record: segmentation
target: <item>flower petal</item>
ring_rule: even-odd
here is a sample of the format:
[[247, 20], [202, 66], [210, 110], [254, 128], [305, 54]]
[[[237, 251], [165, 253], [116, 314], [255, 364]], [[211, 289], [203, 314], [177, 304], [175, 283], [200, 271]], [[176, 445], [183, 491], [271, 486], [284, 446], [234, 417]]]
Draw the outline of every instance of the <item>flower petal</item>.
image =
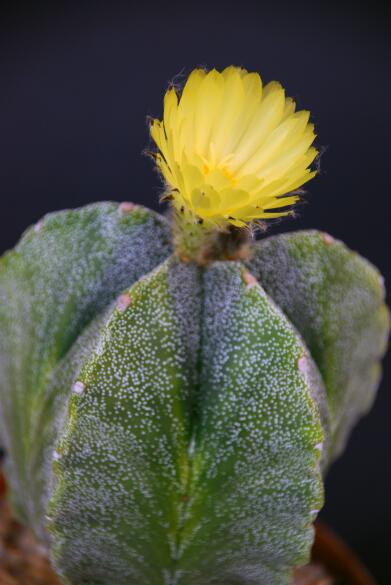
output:
[[163, 122], [153, 119], [150, 126], [151, 136], [159, 151], [155, 157], [157, 165], [164, 177], [174, 198], [174, 205], [190, 217], [197, 216], [207, 220], [212, 227], [228, 223], [238, 226], [258, 218], [283, 216], [291, 212], [283, 209], [294, 204], [299, 198], [295, 190], [315, 176], [316, 172], [310, 169], [318, 151], [311, 145], [315, 139], [314, 126], [309, 124], [309, 111], [295, 112], [296, 104], [291, 98], [287, 98], [281, 85], [274, 81], [263, 87], [260, 75], [232, 65], [221, 71], [196, 69], [189, 75], [179, 99], [173, 87], [165, 94]]

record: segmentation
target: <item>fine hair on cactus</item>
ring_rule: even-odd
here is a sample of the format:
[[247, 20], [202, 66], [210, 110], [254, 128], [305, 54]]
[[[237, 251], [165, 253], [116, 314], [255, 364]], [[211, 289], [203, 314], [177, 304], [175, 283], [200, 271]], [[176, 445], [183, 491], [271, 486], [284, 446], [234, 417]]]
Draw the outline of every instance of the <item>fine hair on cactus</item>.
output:
[[170, 210], [164, 215], [132, 203], [99, 202], [77, 209], [50, 213], [26, 231], [17, 245], [0, 259], [0, 441], [6, 452], [5, 470], [13, 512], [47, 549], [54, 570], [65, 585], [291, 585], [294, 569], [308, 562], [314, 535], [313, 524], [324, 501], [323, 479], [331, 463], [342, 453], [354, 425], [369, 409], [375, 397], [390, 326], [383, 281], [376, 267], [327, 233], [312, 230], [267, 235], [270, 221], [292, 215], [303, 193], [301, 187], [317, 175], [315, 133], [309, 111], [299, 110], [278, 81], [263, 84], [260, 75], [232, 65], [222, 71], [194, 68], [180, 89], [171, 86], [165, 93], [163, 119], [150, 119], [151, 154], [160, 173]]

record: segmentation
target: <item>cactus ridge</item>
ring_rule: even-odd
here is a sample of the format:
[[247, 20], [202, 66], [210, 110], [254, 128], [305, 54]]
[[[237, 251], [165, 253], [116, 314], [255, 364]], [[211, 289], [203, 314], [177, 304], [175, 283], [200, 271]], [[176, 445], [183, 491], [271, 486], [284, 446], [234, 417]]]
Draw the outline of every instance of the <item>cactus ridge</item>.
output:
[[267, 238], [256, 244], [246, 266], [241, 262], [215, 261], [204, 267], [171, 256], [170, 227], [162, 216], [129, 204], [99, 203], [78, 210], [49, 214], [23, 237], [18, 247], [0, 260], [0, 434], [8, 453], [7, 470], [15, 509], [48, 547], [55, 567], [67, 585], [289, 585], [292, 568], [307, 561], [312, 541], [312, 524], [323, 501], [321, 471], [340, 452], [353, 425], [373, 400], [390, 323], [379, 274], [371, 265], [328, 236], [312, 231]]
[[42, 400], [50, 374], [58, 361], [64, 357], [82, 331], [107, 305], [118, 293], [162, 261], [170, 252], [169, 225], [162, 216], [140, 207], [128, 212], [115, 203], [108, 202], [89, 205], [80, 209], [49, 214], [26, 232], [14, 250], [2, 257], [0, 268], [0, 323], [5, 334], [0, 336], [0, 385], [2, 389], [0, 431], [3, 445], [9, 455], [6, 462], [7, 469], [12, 485], [17, 486], [12, 492], [15, 509], [22, 520], [29, 522], [35, 506], [30, 500], [31, 486], [41, 469], [32, 469], [32, 477], [26, 476], [31, 450], [41, 448], [40, 442], [34, 442], [31, 433], [31, 426], [40, 412]]
[[252, 258], [247, 263], [267, 291], [281, 308], [301, 334], [317, 365], [325, 383], [330, 414], [329, 448], [328, 463], [337, 457], [343, 450], [354, 425], [369, 409], [375, 397], [381, 375], [380, 361], [385, 352], [390, 328], [390, 316], [385, 301], [385, 290], [382, 276], [370, 262], [350, 250], [341, 242], [324, 233], [313, 230], [278, 235], [259, 241], [254, 247]]
[[242, 278], [243, 268], [238, 264], [217, 263], [202, 272], [197, 267], [171, 259], [129, 289], [130, 305], [123, 312], [115, 308], [104, 329], [96, 348], [76, 376], [85, 389], [82, 395], [74, 394], [69, 405], [69, 416], [56, 451], [60, 456], [54, 463], [57, 485], [49, 508], [55, 543], [52, 554], [60, 572], [73, 583], [86, 583], [99, 555], [102, 581], [180, 584], [195, 583], [280, 583], [287, 580], [292, 564], [305, 562], [312, 537], [312, 513], [322, 505], [322, 491], [316, 446], [323, 440], [319, 416], [298, 361], [311, 358], [288, 321], [258, 286], [249, 289]]

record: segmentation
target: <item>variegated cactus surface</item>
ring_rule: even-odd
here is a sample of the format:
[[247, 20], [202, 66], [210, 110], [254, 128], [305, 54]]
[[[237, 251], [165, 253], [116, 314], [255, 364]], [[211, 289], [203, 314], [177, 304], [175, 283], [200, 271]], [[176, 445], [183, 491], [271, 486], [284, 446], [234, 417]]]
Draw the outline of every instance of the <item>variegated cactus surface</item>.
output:
[[19, 487], [13, 494], [16, 506], [22, 519], [27, 519], [34, 506], [30, 506], [32, 484], [30, 479], [38, 474], [35, 468], [30, 469], [31, 452], [39, 447], [41, 432], [41, 411], [51, 373], [61, 360], [65, 359], [77, 338], [96, 316], [101, 313], [120, 291], [160, 263], [170, 252], [169, 228], [164, 218], [142, 208], [134, 209], [109, 203], [88, 206], [78, 211], [65, 211], [48, 215], [25, 233], [19, 244], [2, 258], [0, 273], [0, 310], [1, 328], [0, 347], [2, 398], [0, 405], [4, 432], [4, 445], [9, 455], [8, 464], [12, 482]]
[[264, 239], [255, 244], [251, 259], [247, 263], [267, 292], [281, 308], [301, 334], [317, 365], [325, 384], [330, 415], [329, 450], [329, 462], [343, 450], [354, 423], [371, 407], [381, 376], [380, 361], [385, 351], [389, 332], [389, 313], [385, 303], [384, 279], [378, 271], [367, 261], [328, 234], [313, 230], [280, 235]]
[[354, 423], [367, 410], [375, 395], [389, 324], [380, 275], [372, 265], [326, 235], [311, 230], [261, 239], [246, 262], [215, 261], [203, 267], [172, 255], [167, 219], [153, 212], [126, 204], [100, 203], [77, 210], [50, 214], [26, 233], [17, 247], [2, 258], [0, 266], [0, 433], [7, 452], [7, 474], [15, 510], [48, 547], [55, 569], [67, 585], [287, 585], [293, 568], [306, 562], [312, 541], [312, 524], [323, 502], [322, 471], [341, 450]]

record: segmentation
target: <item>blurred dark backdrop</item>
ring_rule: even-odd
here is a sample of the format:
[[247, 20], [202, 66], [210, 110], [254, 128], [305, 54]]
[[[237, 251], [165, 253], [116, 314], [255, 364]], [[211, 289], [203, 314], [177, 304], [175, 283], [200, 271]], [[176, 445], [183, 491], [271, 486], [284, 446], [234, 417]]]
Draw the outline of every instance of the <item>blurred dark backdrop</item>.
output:
[[[150, 2], [62, 3], [20, 5], [14, 2], [2, 9], [0, 29], [0, 184], [1, 210], [0, 253], [14, 245], [23, 229], [50, 210], [79, 206], [98, 199], [132, 200], [157, 209], [160, 184], [149, 159], [140, 155], [148, 142], [146, 114], [161, 115], [163, 93], [169, 81], [177, 74], [189, 72], [196, 64], [220, 68], [233, 63], [260, 72], [264, 80], [279, 79], [301, 107], [311, 109], [319, 137], [318, 144], [325, 146], [321, 175], [309, 184], [308, 204], [300, 209], [300, 219], [271, 227], [271, 231], [316, 227], [328, 231], [368, 257], [387, 277], [391, 276], [390, 247], [390, 86], [390, 20], [381, 3], [292, 3], [239, 1], [235, 2], [194, 2], [156, 7]], [[385, 376], [375, 407], [354, 433], [345, 455], [335, 464], [327, 479], [326, 504], [322, 515], [358, 552], [382, 585], [391, 583], [391, 560], [389, 555], [391, 478], [388, 469], [390, 462], [391, 354], [385, 362]]]

